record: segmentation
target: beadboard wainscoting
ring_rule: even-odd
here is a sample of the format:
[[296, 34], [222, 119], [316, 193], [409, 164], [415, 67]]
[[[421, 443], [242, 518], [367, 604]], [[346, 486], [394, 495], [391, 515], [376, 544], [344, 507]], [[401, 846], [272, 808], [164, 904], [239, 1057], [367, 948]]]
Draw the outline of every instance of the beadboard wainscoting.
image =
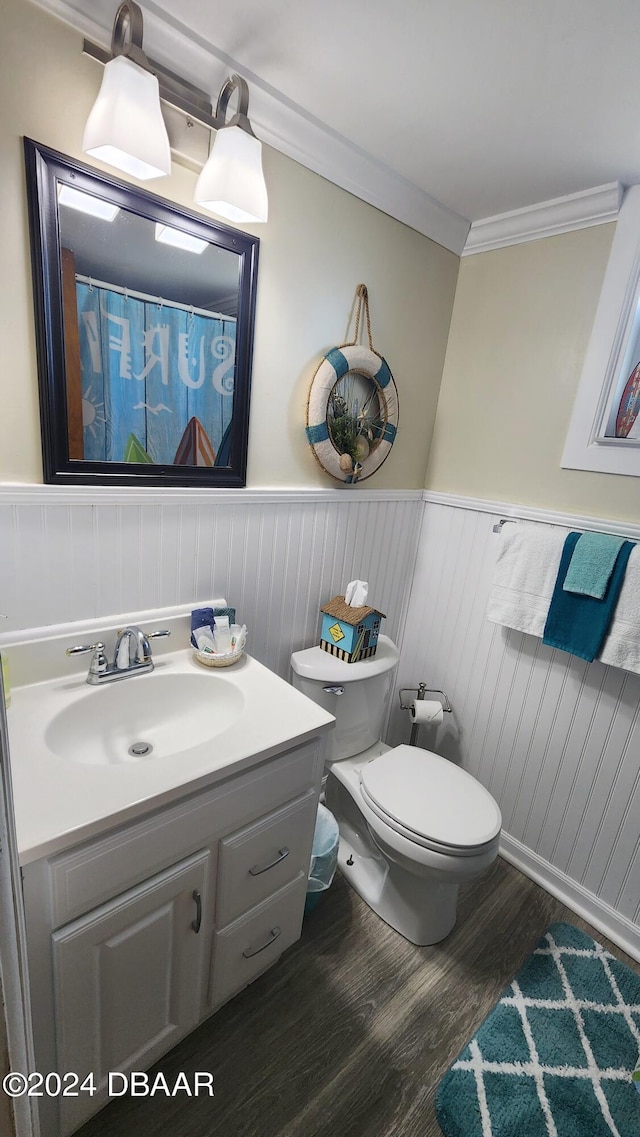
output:
[[339, 592], [352, 577], [369, 580], [371, 601], [388, 615], [384, 631], [399, 637], [407, 604], [422, 508], [421, 491], [314, 490], [180, 491], [147, 492], [67, 490], [56, 487], [6, 487], [0, 487], [0, 611], [7, 616], [0, 629], [6, 632], [183, 604], [225, 596], [249, 631], [248, 649], [256, 658], [287, 678], [291, 651], [318, 641], [320, 605]]
[[[462, 765], [493, 793], [503, 812], [502, 854], [640, 959], [640, 676], [544, 647], [542, 640], [489, 623], [485, 612], [500, 535], [491, 532], [496, 521], [505, 516], [526, 517], [580, 528], [601, 527], [640, 538], [640, 528], [620, 522], [586, 524], [594, 520], [426, 493], [416, 564], [402, 649], [398, 687], [415, 687], [420, 680], [446, 691], [454, 710], [439, 728], [421, 728], [418, 743]], [[410, 721], [396, 701], [390, 724], [390, 742], [408, 741]]]

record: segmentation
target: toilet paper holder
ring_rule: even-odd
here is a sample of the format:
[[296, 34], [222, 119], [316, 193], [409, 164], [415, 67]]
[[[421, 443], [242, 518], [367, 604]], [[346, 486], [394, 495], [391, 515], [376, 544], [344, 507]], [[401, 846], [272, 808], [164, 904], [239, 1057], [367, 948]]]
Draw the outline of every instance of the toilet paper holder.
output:
[[417, 688], [407, 688], [399, 690], [400, 710], [411, 710], [411, 703], [403, 703], [403, 695], [410, 692], [415, 694], [418, 700], [424, 700], [427, 693], [432, 694], [434, 693], [442, 696], [443, 700], [443, 711], [447, 713], [452, 713], [453, 709], [446, 694], [443, 690], [430, 688], [424, 683], [420, 683]]
[[[411, 703], [405, 704], [403, 701], [403, 695], [408, 692], [415, 693], [419, 701], [424, 700], [427, 693], [432, 694], [434, 693], [442, 696], [442, 701], [443, 711], [451, 714], [453, 709], [445, 692], [439, 689], [428, 688], [426, 684], [421, 682], [417, 688], [406, 688], [399, 691], [400, 706], [402, 710], [411, 710]], [[414, 722], [411, 729], [409, 745], [416, 746], [419, 728], [418, 723]]]

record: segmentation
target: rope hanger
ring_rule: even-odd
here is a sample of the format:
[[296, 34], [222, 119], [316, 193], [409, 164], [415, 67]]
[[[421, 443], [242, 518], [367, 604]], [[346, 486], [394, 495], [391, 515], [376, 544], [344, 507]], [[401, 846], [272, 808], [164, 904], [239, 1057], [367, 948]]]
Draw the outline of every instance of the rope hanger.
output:
[[359, 283], [356, 288], [357, 303], [356, 312], [355, 332], [353, 340], [348, 342], [345, 346], [355, 346], [358, 342], [361, 318], [364, 310], [366, 318], [369, 347], [372, 352], [374, 351], [372, 339], [371, 323], [370, 317], [368, 291], [367, 286], [363, 283]]

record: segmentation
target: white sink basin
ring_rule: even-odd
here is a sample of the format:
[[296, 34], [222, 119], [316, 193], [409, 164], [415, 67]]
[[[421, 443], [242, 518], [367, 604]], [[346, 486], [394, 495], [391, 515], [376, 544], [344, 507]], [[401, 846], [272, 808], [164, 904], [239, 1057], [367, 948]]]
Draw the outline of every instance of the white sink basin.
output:
[[[331, 715], [248, 655], [227, 669], [203, 667], [188, 648], [160, 654], [153, 672], [93, 687], [85, 683], [86, 670], [60, 674], [53, 666], [72, 666], [63, 650], [80, 640], [82, 633], [73, 632], [27, 642], [16, 651], [18, 665], [28, 672], [30, 660], [39, 677], [31, 683], [14, 683], [8, 715], [10, 753], [19, 854], [23, 864], [61, 851], [131, 819], [250, 768], [322, 734], [334, 721]], [[183, 628], [176, 620], [175, 632], [188, 639], [190, 617], [186, 617]], [[137, 754], [128, 752], [135, 743], [148, 743], [153, 749]], [[158, 614], [158, 627], [166, 626], [166, 614]], [[53, 673], [40, 677], [46, 666]]]
[[107, 685], [88, 688], [85, 693], [55, 714], [46, 727], [44, 738], [46, 746], [59, 757], [72, 762], [91, 765], [107, 765], [138, 762], [170, 757], [192, 747], [211, 741], [241, 718], [246, 701], [241, 689], [223, 676], [217, 676], [213, 683], [210, 674], [156, 673], [131, 677]]

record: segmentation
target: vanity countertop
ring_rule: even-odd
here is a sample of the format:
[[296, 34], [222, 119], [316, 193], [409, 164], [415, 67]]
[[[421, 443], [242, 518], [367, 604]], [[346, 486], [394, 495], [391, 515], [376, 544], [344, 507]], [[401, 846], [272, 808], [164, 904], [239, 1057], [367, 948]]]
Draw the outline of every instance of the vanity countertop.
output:
[[[333, 725], [333, 717], [249, 655], [230, 668], [207, 668], [198, 663], [189, 649], [159, 655], [153, 673], [130, 676], [105, 686], [91, 687], [85, 683], [85, 673], [47, 679], [15, 688], [7, 714], [18, 848], [21, 865], [54, 854], [197, 790], [208, 787], [320, 735]], [[148, 703], [149, 686], [155, 682], [161, 697], [164, 739], [148, 759], [110, 759], [108, 746], [100, 734], [100, 760], [92, 761], [92, 730], [97, 739], [100, 724], [95, 719], [108, 704], [99, 702], [104, 695], [115, 707], [120, 693], [125, 711], [139, 703]], [[194, 717], [194, 742], [185, 738], [188, 725], [176, 730], [166, 693], [188, 691], [192, 675], [198, 688], [197, 723]], [[206, 685], [210, 684], [215, 734], [206, 737]], [[152, 721], [143, 737], [154, 743], [154, 725]], [[62, 755], [66, 738], [71, 736], [70, 757]], [[189, 711], [177, 705], [184, 722], [189, 723]], [[61, 722], [70, 731], [60, 743]], [[117, 729], [126, 735], [127, 723], [116, 723]]]

